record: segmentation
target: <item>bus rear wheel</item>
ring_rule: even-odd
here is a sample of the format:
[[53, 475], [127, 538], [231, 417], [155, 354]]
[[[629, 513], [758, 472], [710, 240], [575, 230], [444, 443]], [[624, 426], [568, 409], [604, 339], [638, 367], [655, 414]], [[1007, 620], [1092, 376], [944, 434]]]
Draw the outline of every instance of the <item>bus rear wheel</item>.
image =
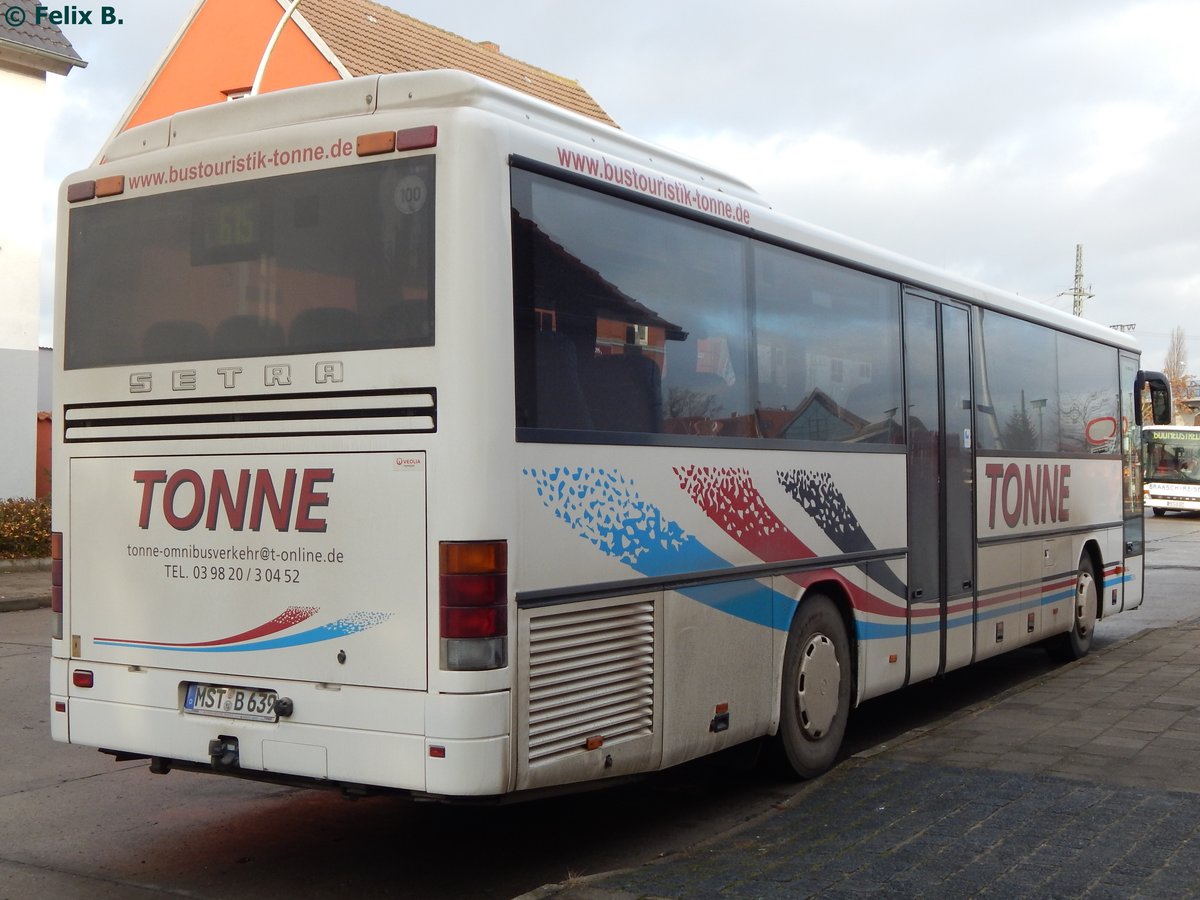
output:
[[849, 715], [853, 679], [848, 638], [844, 622], [834, 602], [824, 595], [811, 595], [803, 601], [794, 618], [789, 632], [783, 663], [780, 724], [777, 740], [781, 758], [790, 772], [802, 779], [815, 777], [829, 769], [837, 759]]
[[1072, 628], [1066, 633], [1056, 637], [1046, 646], [1052, 658], [1065, 662], [1080, 659], [1087, 655], [1091, 647], [1099, 608], [1100, 588], [1091, 559], [1085, 554], [1080, 561], [1075, 583]]

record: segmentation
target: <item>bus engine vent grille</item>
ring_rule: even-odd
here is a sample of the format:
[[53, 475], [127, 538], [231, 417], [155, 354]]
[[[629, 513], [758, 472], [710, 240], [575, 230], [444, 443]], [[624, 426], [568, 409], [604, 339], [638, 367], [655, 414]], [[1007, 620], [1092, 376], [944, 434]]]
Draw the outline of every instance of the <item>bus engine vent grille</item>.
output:
[[162, 440], [205, 440], [217, 438], [265, 438], [357, 434], [435, 433], [437, 417], [436, 391], [431, 388], [423, 389], [222, 398], [206, 398], [68, 405], [64, 412], [64, 439], [67, 443]]
[[547, 762], [587, 750], [588, 742], [601, 737], [605, 745], [616, 740], [649, 734], [653, 731], [654, 683], [654, 603], [639, 601], [613, 606], [548, 614], [530, 619], [529, 699], [529, 763]]

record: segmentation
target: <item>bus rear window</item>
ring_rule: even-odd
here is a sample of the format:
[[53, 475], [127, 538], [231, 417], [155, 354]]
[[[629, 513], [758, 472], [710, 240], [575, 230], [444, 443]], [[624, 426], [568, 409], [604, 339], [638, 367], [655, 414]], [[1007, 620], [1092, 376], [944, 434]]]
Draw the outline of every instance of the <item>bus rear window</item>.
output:
[[186, 190], [71, 209], [67, 271], [64, 360], [67, 369], [427, 345], [433, 344], [434, 198], [434, 158], [428, 156]]

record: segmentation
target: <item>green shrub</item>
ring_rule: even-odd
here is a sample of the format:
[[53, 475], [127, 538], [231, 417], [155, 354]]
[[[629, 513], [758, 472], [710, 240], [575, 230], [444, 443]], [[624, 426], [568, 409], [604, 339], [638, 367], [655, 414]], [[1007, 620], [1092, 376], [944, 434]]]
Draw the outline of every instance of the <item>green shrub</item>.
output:
[[50, 544], [51, 510], [48, 500], [11, 499], [0, 501], [0, 559], [39, 558], [49, 557], [51, 550]]

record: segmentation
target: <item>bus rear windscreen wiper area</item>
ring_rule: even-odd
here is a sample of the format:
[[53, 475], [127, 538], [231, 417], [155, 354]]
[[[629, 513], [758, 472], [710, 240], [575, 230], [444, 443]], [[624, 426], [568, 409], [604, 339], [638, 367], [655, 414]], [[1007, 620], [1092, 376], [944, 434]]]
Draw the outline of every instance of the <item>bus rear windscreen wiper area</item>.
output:
[[71, 210], [65, 317], [65, 369], [433, 345], [434, 156], [422, 156], [116, 200]]

